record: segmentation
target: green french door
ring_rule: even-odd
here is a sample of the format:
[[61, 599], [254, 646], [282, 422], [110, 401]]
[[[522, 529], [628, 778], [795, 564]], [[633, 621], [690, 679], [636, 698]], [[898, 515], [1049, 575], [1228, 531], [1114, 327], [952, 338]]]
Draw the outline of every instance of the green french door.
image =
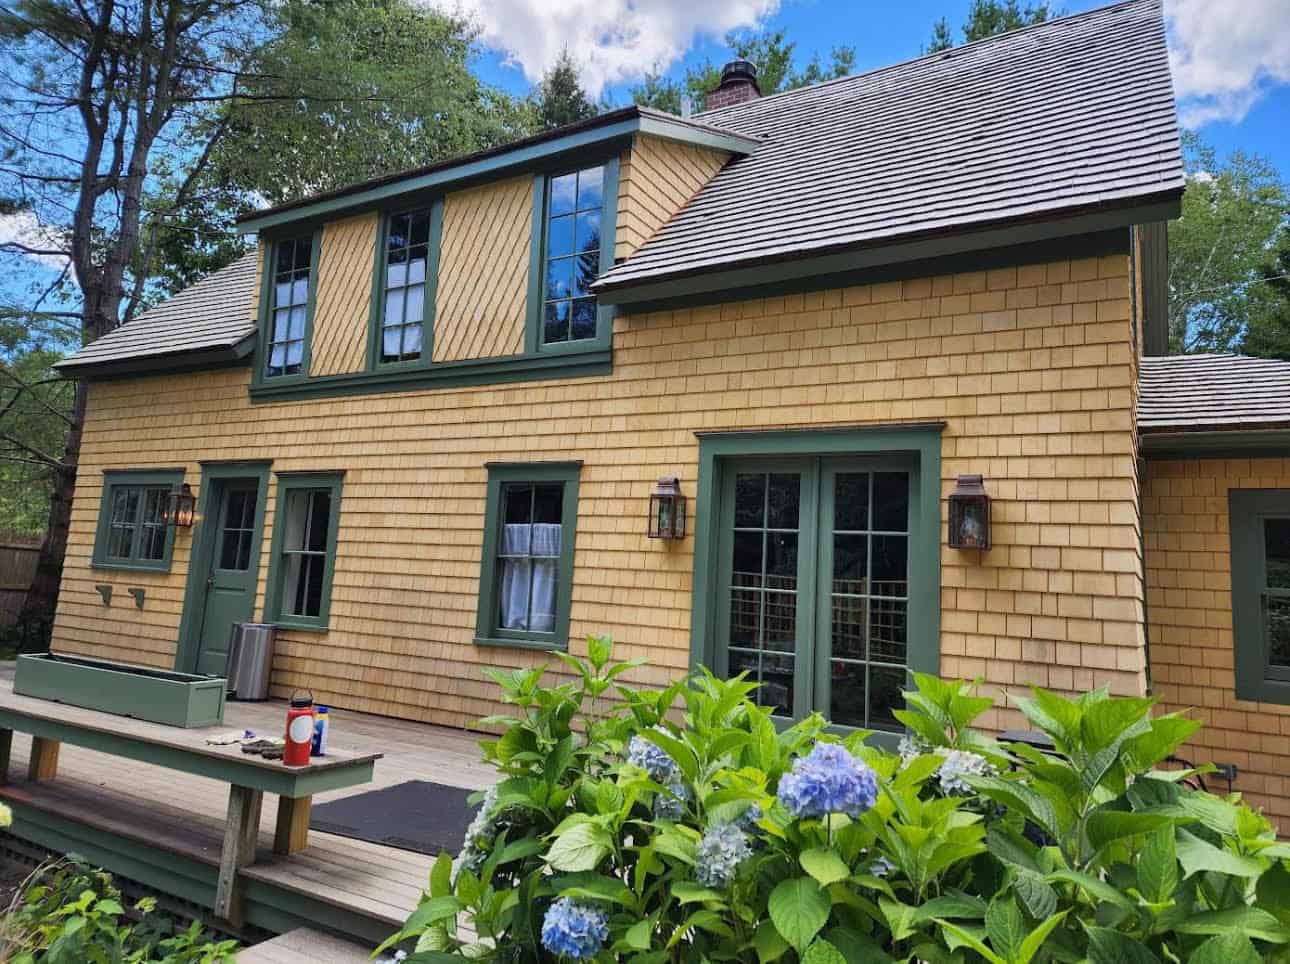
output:
[[910, 585], [910, 563], [917, 512], [917, 461], [910, 456], [830, 457], [731, 462], [724, 468], [720, 504], [716, 672], [729, 677], [744, 672], [761, 685], [754, 698], [781, 717], [796, 719], [818, 710], [836, 724], [885, 731], [903, 730], [891, 711], [901, 706], [907, 676], [909, 608], [917, 588]]

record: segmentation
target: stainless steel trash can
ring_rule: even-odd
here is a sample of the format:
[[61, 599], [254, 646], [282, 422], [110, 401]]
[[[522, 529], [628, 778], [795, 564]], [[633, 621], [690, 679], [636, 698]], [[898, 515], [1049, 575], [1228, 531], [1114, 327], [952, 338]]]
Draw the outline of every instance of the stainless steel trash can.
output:
[[234, 623], [231, 632], [227, 678], [229, 695], [235, 700], [264, 700], [268, 697], [276, 628], [273, 624], [244, 623]]

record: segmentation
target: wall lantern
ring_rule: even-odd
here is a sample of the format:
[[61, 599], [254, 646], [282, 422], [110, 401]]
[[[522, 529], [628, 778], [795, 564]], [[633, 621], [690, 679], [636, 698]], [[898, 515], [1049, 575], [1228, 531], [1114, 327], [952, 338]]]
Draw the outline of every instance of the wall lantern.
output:
[[194, 519], [195, 500], [190, 485], [186, 482], [175, 485], [168, 495], [165, 508], [165, 520], [168, 525], [184, 528], [189, 528], [193, 525]]
[[685, 508], [686, 499], [680, 490], [678, 477], [661, 477], [650, 497], [649, 537], [661, 539], [683, 539], [685, 535], [685, 525], [686, 521]]
[[949, 523], [948, 527], [949, 547], [956, 549], [974, 549], [985, 550], [990, 548], [990, 498], [984, 488], [982, 475], [958, 475], [955, 490], [949, 495]]

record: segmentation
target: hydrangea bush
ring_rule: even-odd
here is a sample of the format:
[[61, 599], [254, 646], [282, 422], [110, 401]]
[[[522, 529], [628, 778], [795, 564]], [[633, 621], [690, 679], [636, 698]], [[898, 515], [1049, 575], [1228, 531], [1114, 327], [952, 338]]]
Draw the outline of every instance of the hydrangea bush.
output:
[[637, 691], [619, 679], [639, 662], [613, 662], [608, 639], [589, 639], [587, 661], [561, 657], [575, 673], [574, 681], [545, 686], [543, 668], [492, 673], [513, 713], [484, 721], [502, 732], [482, 745], [500, 778], [470, 829], [457, 861], [441, 854], [422, 903], [385, 946], [407, 946], [410, 962], [691, 962], [748, 961], [811, 964], [901, 961], [1009, 964], [1040, 962], [1244, 964], [1290, 960], [1290, 846], [1278, 842], [1268, 821], [1239, 802], [1193, 788], [1199, 772], [1165, 767], [1165, 761], [1197, 728], [1178, 714], [1153, 715], [1150, 699], [1114, 698], [1101, 689], [1071, 701], [1040, 689], [1012, 701], [1052, 741], [1052, 751], [999, 743], [971, 726], [992, 703], [967, 685], [919, 675], [899, 717], [909, 732], [896, 753], [873, 746], [862, 732], [834, 733], [818, 715], [782, 729], [749, 698], [753, 684], [701, 674], [661, 691]]

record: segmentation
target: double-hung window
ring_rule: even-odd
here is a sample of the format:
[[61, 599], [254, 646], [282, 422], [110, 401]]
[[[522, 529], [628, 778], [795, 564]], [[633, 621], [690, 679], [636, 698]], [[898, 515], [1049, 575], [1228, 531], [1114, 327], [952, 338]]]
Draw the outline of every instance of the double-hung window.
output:
[[391, 215], [387, 229], [379, 343], [380, 360], [382, 364], [413, 361], [422, 358], [426, 315], [427, 269], [430, 258], [430, 243], [432, 208]]
[[165, 519], [165, 508], [172, 486], [182, 481], [183, 472], [124, 471], [105, 474], [98, 529], [92, 561], [96, 567], [165, 571], [169, 569], [174, 532]]
[[489, 473], [477, 632], [478, 642], [560, 648], [567, 645], [579, 469], [578, 463], [535, 463], [520, 465], [490, 465]]
[[1230, 492], [1232, 603], [1236, 677], [1236, 694], [1238, 698], [1290, 704], [1290, 490], [1246, 490]]
[[266, 618], [282, 626], [310, 629], [326, 629], [336, 551], [341, 488], [340, 474], [279, 475], [269, 597]]
[[545, 210], [544, 281], [541, 333], [541, 343], [547, 346], [590, 340], [597, 336], [597, 302], [589, 288], [601, 272], [602, 244], [602, 224], [605, 202], [605, 166], [599, 165], [551, 177], [548, 181]]
[[270, 378], [304, 373], [313, 257], [313, 239], [309, 236], [278, 241], [274, 247], [272, 283], [269, 294], [270, 301], [264, 375]]

